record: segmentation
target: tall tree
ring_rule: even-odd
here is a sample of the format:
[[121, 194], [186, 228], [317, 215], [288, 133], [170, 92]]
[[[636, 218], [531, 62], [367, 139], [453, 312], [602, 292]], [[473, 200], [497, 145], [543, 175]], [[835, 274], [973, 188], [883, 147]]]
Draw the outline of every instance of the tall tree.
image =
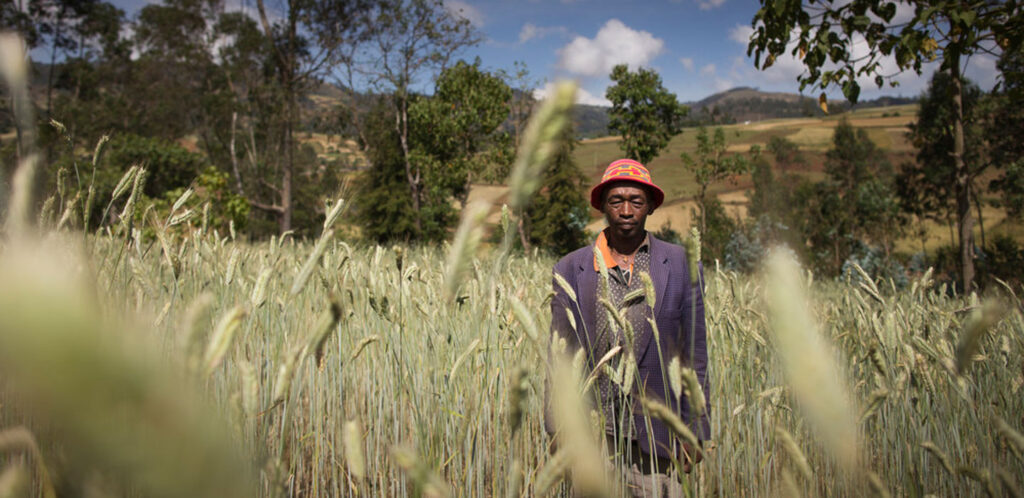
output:
[[[918, 150], [915, 162], [904, 166], [897, 175], [897, 188], [900, 194], [900, 204], [905, 213], [916, 215], [920, 219], [929, 219], [943, 223], [954, 223], [957, 210], [956, 189], [957, 167], [953, 154], [956, 138], [953, 129], [950, 125], [955, 109], [948, 97], [953, 85], [952, 79], [947, 72], [936, 72], [927, 90], [922, 94], [916, 122], [910, 125], [909, 140]], [[963, 161], [972, 188], [977, 188], [974, 184], [987, 165], [982, 153], [984, 142], [982, 123], [978, 114], [982, 94], [980, 88], [965, 79], [962, 83], [963, 137], [966, 146]]]
[[667, 146], [670, 139], [681, 132], [683, 120], [690, 109], [678, 102], [676, 96], [663, 87], [660, 75], [653, 70], [640, 68], [635, 72], [630, 72], [627, 65], [618, 65], [613, 68], [610, 77], [614, 84], [607, 89], [606, 98], [613, 104], [609, 113], [608, 128], [610, 132], [623, 136], [620, 145], [626, 156], [647, 165]]
[[694, 197], [698, 210], [698, 227], [702, 234], [707, 231], [707, 214], [709, 201], [707, 197], [708, 187], [713, 183], [725, 180], [747, 172], [750, 164], [746, 157], [740, 154], [728, 154], [724, 130], [720, 127], [716, 128], [713, 137], [709, 136], [707, 128], [701, 125], [698, 132], [697, 139], [696, 158], [691, 157], [688, 153], [683, 152], [680, 157], [688, 169], [693, 172], [697, 186], [697, 191]]
[[892, 167], [885, 155], [870, 138], [864, 128], [854, 128], [844, 116], [834, 131], [832, 147], [826, 152], [825, 169], [843, 210], [853, 216], [850, 223], [851, 237], [868, 241], [880, 245], [888, 257], [897, 231], [896, 219], [898, 204], [892, 182]]
[[509, 102], [512, 97], [512, 91], [500, 76], [482, 70], [479, 58], [472, 64], [461, 61], [443, 71], [438, 79], [433, 97], [419, 99], [410, 108], [410, 120], [417, 138], [413, 151], [419, 162], [434, 163], [436, 175], [448, 176], [446, 183], [452, 183], [452, 192], [464, 208], [473, 179], [483, 172], [491, 158], [484, 152], [500, 143], [498, 128], [509, 116]]
[[392, 111], [408, 189], [415, 219], [415, 239], [424, 233], [426, 228], [419, 215], [425, 192], [426, 165], [416, 160], [412, 144], [410, 108], [416, 97], [415, 92], [425, 81], [435, 79], [461, 50], [478, 42], [479, 37], [467, 19], [451, 13], [437, 0], [383, 0], [366, 12], [372, 28], [358, 46], [339, 60], [341, 66], [351, 66], [354, 70], [346, 72], [347, 80], [345, 86], [353, 92], [360, 88], [387, 96]]
[[276, 12], [275, 21], [271, 22], [264, 0], [257, 0], [259, 18], [265, 35], [270, 41], [275, 62], [275, 77], [280, 89], [282, 105], [280, 144], [282, 155], [279, 166], [280, 184], [274, 187], [279, 201], [270, 204], [253, 202], [253, 207], [277, 214], [281, 233], [290, 230], [292, 226], [294, 177], [296, 144], [294, 134], [299, 116], [299, 97], [315, 81], [324, 74], [328, 64], [345, 44], [354, 42], [361, 28], [367, 26], [362, 15], [368, 8], [368, 0], [286, 0], [281, 3], [282, 12]]
[[[883, 57], [893, 56], [900, 71], [911, 70], [920, 73], [925, 62], [941, 59], [941, 69], [950, 75], [951, 88], [947, 97], [953, 109], [949, 125], [953, 136], [953, 155], [962, 285], [968, 293], [974, 286], [973, 235], [972, 229], [970, 172], [965, 160], [963, 96], [963, 68], [970, 56], [976, 54], [1020, 51], [1024, 37], [1024, 4], [1017, 1], [998, 2], [985, 0], [961, 1], [909, 0], [915, 11], [908, 19], [895, 20], [897, 3], [885, 0], [838, 0], [781, 2], [761, 0], [761, 7], [752, 21], [755, 30], [748, 46], [748, 54], [755, 53], [755, 66], [765, 70], [787, 52], [799, 57], [807, 70], [798, 77], [802, 90], [810, 84], [823, 90], [833, 85], [840, 85], [847, 99], [856, 104], [860, 91], [858, 77], [872, 76], [879, 87], [896, 74], [881, 74]], [[866, 55], [861, 49], [855, 50], [855, 45], [866, 48]]]
[[550, 165], [545, 171], [542, 187], [535, 200], [529, 207], [523, 221], [523, 229], [520, 235], [525, 234], [524, 249], [529, 249], [532, 244], [554, 254], [563, 255], [587, 244], [585, 224], [589, 221], [589, 204], [582, 194], [586, 180], [572, 158], [572, 152], [576, 146], [575, 133], [569, 125], [560, 137], [559, 148]]
[[49, 119], [51, 115], [53, 94], [58, 58], [76, 52], [78, 45], [78, 39], [75, 35], [75, 26], [80, 23], [97, 0], [32, 0], [30, 4], [30, 10], [33, 14], [38, 32], [42, 38], [42, 42], [49, 46], [50, 50], [49, 68], [47, 74], [45, 118]]
[[986, 134], [991, 140], [991, 158], [995, 167], [1001, 169], [1001, 175], [990, 183], [990, 189], [1000, 194], [1002, 205], [1009, 216], [1019, 219], [1024, 218], [1024, 140], [1020, 140], [1024, 135], [1024, 53], [1006, 51], [997, 63], [1002, 75], [1002, 82], [999, 89], [995, 94], [994, 114]]

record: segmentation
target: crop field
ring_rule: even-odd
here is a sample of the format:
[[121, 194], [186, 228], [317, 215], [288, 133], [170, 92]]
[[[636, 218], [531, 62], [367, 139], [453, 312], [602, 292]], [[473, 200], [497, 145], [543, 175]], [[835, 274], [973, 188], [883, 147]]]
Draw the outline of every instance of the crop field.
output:
[[[43, 496], [48, 488], [163, 496], [404, 496], [525, 496], [568, 493], [564, 460], [552, 456], [542, 424], [552, 259], [536, 255], [462, 255], [465, 273], [450, 297], [445, 291], [452, 279], [444, 250], [350, 245], [330, 235], [306, 244], [289, 238], [258, 244], [233, 241], [230, 235], [196, 231], [186, 238], [163, 233], [153, 240], [56, 232], [5, 244], [0, 261], [0, 357], [4, 375], [0, 444], [5, 464], [31, 469], [33, 489]], [[1024, 452], [1024, 319], [1018, 298], [954, 298], [922, 277], [904, 292], [871, 283], [812, 282], [809, 275], [781, 263], [766, 275], [747, 277], [709, 269], [705, 286], [710, 355], [712, 439], [704, 462], [685, 481], [688, 492], [697, 496], [818, 495], [863, 496], [866, 489], [906, 496], [1019, 495]]]

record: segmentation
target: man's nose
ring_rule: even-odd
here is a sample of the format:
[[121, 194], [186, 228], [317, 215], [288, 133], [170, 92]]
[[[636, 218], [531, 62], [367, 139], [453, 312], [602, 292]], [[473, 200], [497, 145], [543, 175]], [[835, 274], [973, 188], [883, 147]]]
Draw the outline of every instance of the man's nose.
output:
[[625, 202], [620, 213], [620, 217], [631, 217], [635, 214], [635, 210], [630, 202]]

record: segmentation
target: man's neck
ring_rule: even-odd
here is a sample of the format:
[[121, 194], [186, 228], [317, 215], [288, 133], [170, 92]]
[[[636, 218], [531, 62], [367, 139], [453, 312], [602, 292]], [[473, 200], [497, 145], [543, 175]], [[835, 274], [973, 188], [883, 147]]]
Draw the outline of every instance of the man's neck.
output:
[[640, 234], [634, 237], [624, 238], [620, 238], [609, 231], [606, 231], [606, 237], [609, 247], [618, 254], [627, 255], [633, 254], [643, 243], [647, 235], [646, 231], [641, 232]]

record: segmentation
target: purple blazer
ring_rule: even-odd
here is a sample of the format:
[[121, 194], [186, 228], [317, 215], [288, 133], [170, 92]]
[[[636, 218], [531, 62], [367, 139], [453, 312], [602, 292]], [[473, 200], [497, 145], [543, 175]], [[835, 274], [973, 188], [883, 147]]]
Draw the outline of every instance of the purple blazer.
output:
[[[638, 332], [638, 383], [646, 388], [646, 396], [659, 400], [671, 407], [701, 440], [709, 440], [710, 430], [707, 414], [695, 421], [685, 396], [676, 400], [666, 382], [668, 363], [673, 356], [680, 356], [684, 365], [692, 365], [703, 388], [707, 402], [705, 413], [710, 411], [710, 393], [707, 376], [707, 353], [704, 308], [700, 284], [691, 285], [686, 255], [682, 247], [659, 240], [650, 235], [650, 273], [656, 293], [654, 316], [659, 332], [664, 365], [659, 369], [659, 354], [650, 325]], [[577, 296], [578, 305], [573, 303], [563, 289], [553, 280], [554, 297], [551, 302], [551, 331], [566, 339], [572, 352], [581, 346], [589, 349], [596, 337], [596, 320], [599, 274], [594, 268], [593, 244], [568, 254], [556, 264], [554, 271], [567, 281]], [[672, 445], [669, 431], [661, 421], [651, 418], [652, 434], [648, 433], [643, 415], [633, 414], [634, 433], [641, 448], [649, 454], [652, 445], [659, 456], [670, 457]], [[550, 434], [555, 431], [550, 417], [545, 417], [545, 427]], [[578, 331], [573, 329], [565, 309], [573, 314]], [[591, 369], [600, 358], [590, 358], [588, 363]]]

